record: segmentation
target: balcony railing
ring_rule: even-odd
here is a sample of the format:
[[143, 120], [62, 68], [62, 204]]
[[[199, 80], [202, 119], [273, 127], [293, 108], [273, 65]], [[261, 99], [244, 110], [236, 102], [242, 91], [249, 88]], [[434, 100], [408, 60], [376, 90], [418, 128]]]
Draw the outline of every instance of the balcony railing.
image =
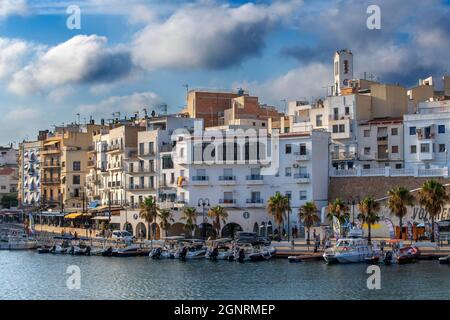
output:
[[248, 204], [264, 204], [264, 200], [262, 199], [247, 199], [246, 202]]
[[251, 181], [260, 181], [264, 180], [264, 177], [261, 175], [247, 175], [246, 178], [246, 180]]
[[192, 181], [209, 181], [209, 176], [193, 176], [192, 179]]
[[294, 174], [294, 179], [308, 179], [310, 178], [310, 174], [308, 173], [296, 173], [298, 174]]
[[236, 199], [219, 199], [219, 204], [236, 204]]
[[236, 176], [219, 176], [219, 181], [236, 181]]

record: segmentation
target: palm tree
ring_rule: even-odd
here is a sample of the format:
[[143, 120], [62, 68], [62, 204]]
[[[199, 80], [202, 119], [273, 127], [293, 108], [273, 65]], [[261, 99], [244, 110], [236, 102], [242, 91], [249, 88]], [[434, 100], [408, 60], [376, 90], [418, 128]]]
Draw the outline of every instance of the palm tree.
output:
[[193, 236], [193, 231], [194, 231], [196, 227], [197, 216], [196, 208], [192, 207], [186, 207], [183, 211], [183, 215], [181, 218], [182, 220], [186, 220], [185, 229], [191, 232], [191, 236]]
[[212, 220], [213, 218], [213, 226], [216, 230], [218, 235], [220, 234], [221, 226], [221, 221], [225, 224], [228, 217], [228, 213], [227, 212], [223, 207], [219, 206], [215, 206], [209, 210], [208, 215]]
[[307, 229], [307, 243], [309, 246], [310, 242], [310, 228], [316, 223], [320, 221], [320, 220], [317, 214], [316, 214], [318, 210], [317, 209], [316, 205], [312, 200], [311, 202], [307, 202], [302, 206], [299, 208], [298, 213], [298, 218], [302, 221], [304, 225]]
[[445, 187], [440, 183], [434, 180], [429, 180], [424, 183], [419, 191], [419, 202], [421, 206], [423, 206], [430, 216], [432, 225], [431, 243], [435, 241], [434, 234], [434, 228], [435, 230], [434, 222], [435, 218], [442, 210], [445, 204], [445, 203], [449, 201], [449, 197], [446, 192]]
[[381, 219], [378, 215], [378, 211], [380, 210], [380, 204], [371, 196], [367, 196], [359, 203], [359, 207], [360, 215], [359, 213], [358, 218], [362, 223], [366, 223], [368, 226], [368, 240], [370, 244], [371, 242], [371, 226], [376, 223]]
[[151, 225], [156, 219], [158, 214], [156, 202], [153, 197], [149, 196], [144, 199], [144, 200], [140, 205], [140, 210], [139, 214], [140, 218], [144, 219], [146, 222], [150, 227], [150, 238], [152, 239], [153, 235], [151, 229]]
[[279, 234], [283, 233], [282, 232], [282, 225], [286, 215], [286, 212], [290, 212], [291, 210], [289, 198], [288, 196], [284, 196], [279, 192], [275, 192], [277, 193], [273, 196], [269, 198], [268, 203], [267, 209], [268, 213], [272, 215], [273, 216], [275, 221], [278, 225]]
[[169, 228], [170, 228], [171, 222], [172, 222], [176, 221], [174, 220], [172, 211], [169, 209], [162, 209], [158, 211], [158, 216], [161, 222], [160, 223], [161, 227], [164, 231], [165, 232], [165, 236], [167, 237], [167, 233]]
[[395, 187], [388, 191], [389, 200], [388, 198], [388, 206], [392, 214], [399, 218], [400, 234], [400, 239], [402, 239], [402, 225], [403, 227], [402, 219], [406, 216], [407, 210], [407, 206], [413, 206], [415, 199], [408, 189], [404, 187]]
[[346, 205], [344, 201], [339, 198], [336, 198], [333, 203], [329, 203], [328, 208], [328, 212], [327, 217], [331, 222], [333, 219], [333, 217], [336, 217], [342, 226], [345, 222], [345, 221], [350, 219], [349, 207]]

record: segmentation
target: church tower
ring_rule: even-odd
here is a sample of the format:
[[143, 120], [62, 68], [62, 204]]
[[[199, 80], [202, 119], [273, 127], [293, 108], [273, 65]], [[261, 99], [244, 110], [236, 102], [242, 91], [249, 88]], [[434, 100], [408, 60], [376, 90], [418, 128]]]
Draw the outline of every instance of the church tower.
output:
[[351, 51], [347, 49], [343, 49], [335, 53], [334, 60], [334, 89], [333, 91], [334, 95], [340, 95], [341, 91], [341, 88], [348, 87], [349, 85], [349, 81], [353, 79], [353, 55]]

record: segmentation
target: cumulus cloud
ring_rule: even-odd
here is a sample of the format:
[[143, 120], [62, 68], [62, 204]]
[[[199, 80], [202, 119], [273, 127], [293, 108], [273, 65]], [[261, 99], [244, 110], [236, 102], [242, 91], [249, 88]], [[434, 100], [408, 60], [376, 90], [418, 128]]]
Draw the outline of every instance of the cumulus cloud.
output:
[[27, 13], [28, 9], [26, 0], [0, 0], [0, 20], [12, 15], [23, 15]]
[[[450, 27], [448, 23], [449, 7], [442, 5], [441, 1], [437, 0], [415, 1], [413, 5], [405, 6], [405, 2], [400, 0], [384, 0], [370, 1], [350, 0], [344, 2], [340, 1], [336, 3], [325, 3], [321, 1], [311, 5], [308, 10], [300, 13], [299, 22], [299, 29], [307, 33], [314, 34], [315, 38], [314, 44], [302, 44], [295, 46], [288, 46], [282, 50], [282, 54], [294, 58], [302, 64], [314, 62], [331, 64], [334, 51], [343, 48], [349, 48], [354, 52], [356, 77], [361, 77], [364, 72], [372, 73], [384, 82], [399, 82], [405, 85], [412, 85], [418, 78], [430, 75], [439, 76], [450, 68], [450, 61], [447, 56], [450, 49]], [[366, 26], [366, 20], [369, 15], [365, 12], [369, 4], [377, 4], [381, 10], [381, 30], [369, 30]]]
[[125, 50], [119, 49], [112, 49], [107, 47], [107, 38], [95, 35], [78, 35], [56, 46], [50, 48], [21, 70], [15, 73], [12, 78], [9, 88], [12, 92], [19, 94], [24, 94], [41, 90], [52, 89], [57, 86], [62, 86], [68, 84], [93, 84], [105, 82], [113, 82], [121, 79], [129, 75], [132, 70], [132, 65], [129, 53]]
[[0, 79], [8, 76], [21, 67], [23, 60], [29, 51], [31, 45], [26, 42], [21, 40], [4, 38], [0, 38]]
[[119, 111], [123, 113], [133, 113], [136, 111], [141, 111], [145, 107], [149, 111], [156, 105], [160, 104], [161, 100], [158, 95], [152, 92], [139, 92], [124, 96], [113, 96], [94, 104], [88, 104], [80, 105], [76, 110], [80, 113], [86, 115], [91, 115], [111, 117], [111, 113]]
[[263, 82], [246, 82], [233, 84], [233, 87], [241, 87], [249, 89], [251, 95], [255, 95], [260, 97], [261, 102], [271, 104], [277, 106], [281, 104], [280, 100], [297, 100], [303, 98], [309, 100], [312, 96], [317, 97], [325, 95], [325, 87], [332, 82], [330, 68], [328, 65], [319, 63], [312, 63], [305, 66], [301, 66], [271, 80]]
[[214, 1], [205, 1], [184, 6], [174, 12], [169, 18], [162, 22], [150, 24], [136, 35], [132, 44], [133, 61], [145, 69], [152, 70], [158, 68], [171, 68], [186, 69], [193, 68], [220, 69], [239, 64], [247, 58], [260, 54], [265, 44], [265, 39], [268, 34], [277, 24], [290, 17], [302, 2], [298, 0], [276, 1], [270, 5], [249, 3], [236, 7], [225, 5], [220, 5]]

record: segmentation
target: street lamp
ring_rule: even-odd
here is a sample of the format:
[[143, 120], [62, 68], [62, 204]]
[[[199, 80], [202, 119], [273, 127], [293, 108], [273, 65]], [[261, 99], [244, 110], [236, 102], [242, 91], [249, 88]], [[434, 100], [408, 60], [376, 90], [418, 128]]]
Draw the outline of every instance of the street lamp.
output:
[[206, 199], [199, 199], [198, 202], [198, 207], [202, 207], [202, 216], [203, 220], [202, 235], [204, 241], [206, 238], [206, 209], [210, 207], [210, 203], [208, 198], [204, 198]]

